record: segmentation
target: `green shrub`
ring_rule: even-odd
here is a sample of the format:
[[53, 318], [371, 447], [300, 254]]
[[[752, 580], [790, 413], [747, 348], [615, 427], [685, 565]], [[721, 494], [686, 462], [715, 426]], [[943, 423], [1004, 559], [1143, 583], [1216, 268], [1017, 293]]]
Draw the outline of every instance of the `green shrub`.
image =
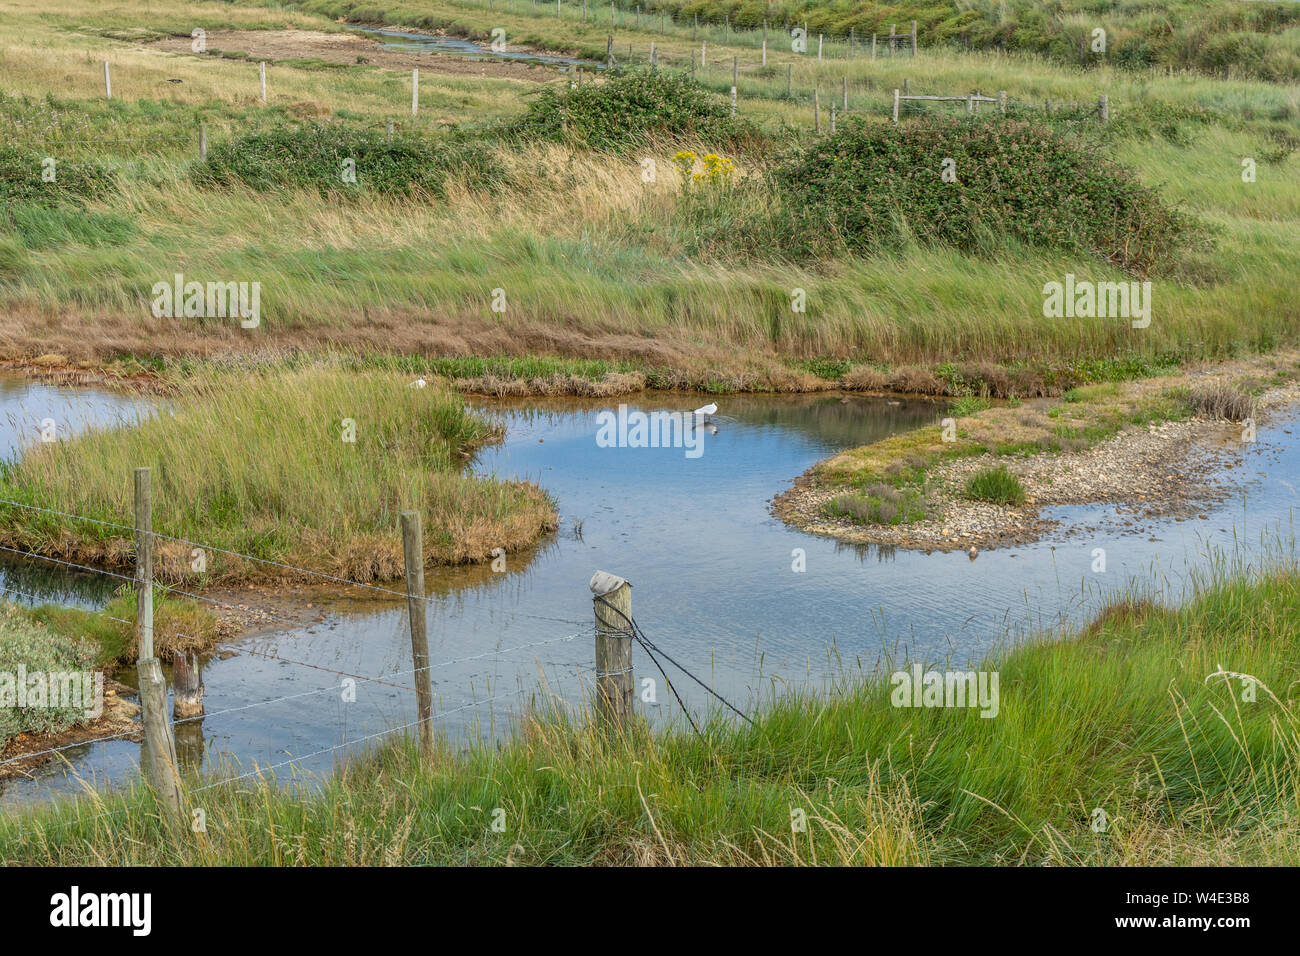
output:
[[[20, 665], [28, 674], [62, 672], [85, 672], [91, 669], [96, 656], [95, 648], [77, 639], [60, 635], [31, 620], [24, 609], [14, 604], [6, 602], [0, 605], [0, 675], [9, 675], [16, 681]], [[65, 729], [85, 718], [80, 706], [57, 706], [0, 706], [0, 749], [12, 737], [25, 732], [53, 732]]]
[[[832, 255], [846, 249], [865, 254], [900, 245], [913, 236], [918, 240], [978, 252], [1003, 240], [1094, 255], [1139, 275], [1158, 272], [1172, 264], [1178, 251], [1198, 230], [1190, 219], [1163, 204], [1154, 190], [1142, 185], [1132, 172], [1102, 157], [1098, 150], [1039, 125], [1013, 121], [924, 120], [891, 127], [857, 118], [847, 121], [836, 135], [818, 140], [801, 155], [778, 166], [774, 177], [797, 233], [791, 238], [812, 254]], [[945, 182], [941, 175], [947, 158], [954, 161], [956, 182]]]
[[[335, 197], [357, 196], [367, 193], [390, 195], [428, 194], [443, 198], [448, 180], [454, 176], [470, 186], [487, 187], [503, 182], [504, 174], [487, 140], [449, 136], [433, 140], [399, 135], [390, 143], [384, 135], [368, 131], [312, 123], [299, 126], [286, 125], [220, 143], [209, 150], [207, 161], [196, 169], [193, 179], [202, 186], [242, 185], [262, 192], [289, 188], [313, 188]], [[342, 175], [350, 160], [355, 173], [355, 183], [346, 182]]]
[[[54, 167], [49, 167], [45, 160], [52, 158], [45, 153], [21, 149], [12, 145], [0, 144], [0, 203], [20, 202], [38, 206], [52, 207], [67, 204], [78, 206], [85, 201], [106, 194], [114, 183], [113, 173], [94, 163], [56, 160]], [[53, 181], [46, 181], [42, 175], [48, 167], [52, 169], [54, 177]]]
[[982, 470], [968, 480], [965, 490], [967, 498], [1005, 505], [1021, 506], [1026, 501], [1026, 492], [1019, 479], [1007, 469], [1004, 464]]
[[758, 131], [748, 122], [731, 117], [728, 105], [688, 77], [677, 73], [643, 70], [617, 70], [606, 74], [605, 80], [570, 89], [546, 88], [540, 91], [515, 129], [527, 137], [573, 142], [592, 148], [613, 150], [654, 141], [667, 142], [703, 138], [719, 148], [734, 148], [759, 139]]

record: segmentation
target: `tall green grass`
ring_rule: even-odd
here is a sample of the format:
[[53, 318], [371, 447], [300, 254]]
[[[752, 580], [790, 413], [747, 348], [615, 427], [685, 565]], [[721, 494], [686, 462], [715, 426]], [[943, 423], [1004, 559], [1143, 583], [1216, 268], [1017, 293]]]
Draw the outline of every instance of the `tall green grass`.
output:
[[[0, 467], [0, 497], [109, 522], [131, 525], [131, 474], [135, 467], [152, 467], [154, 530], [206, 546], [365, 581], [400, 577], [403, 563], [397, 515], [414, 508], [423, 514], [426, 559], [437, 564], [483, 559], [496, 547], [517, 550], [555, 526], [555, 510], [542, 492], [533, 484], [473, 477], [465, 467], [475, 448], [500, 436], [499, 429], [466, 409], [460, 399], [437, 387], [414, 388], [398, 373], [320, 366], [286, 372], [219, 373], [195, 378], [144, 422], [96, 430], [59, 443], [30, 445], [17, 460]], [[6, 505], [0, 507], [0, 539], [10, 546], [124, 566], [133, 559], [129, 531]], [[278, 575], [278, 570], [210, 551], [203, 572], [193, 571], [192, 545], [163, 541], [157, 566], [162, 576], [207, 582]]]
[[[1086, 628], [995, 653], [979, 667], [999, 674], [999, 710], [991, 719], [976, 710], [892, 707], [890, 682], [881, 676], [847, 674], [824, 694], [799, 693], [772, 701], [753, 728], [713, 718], [698, 738], [683, 726], [655, 735], [640, 725], [624, 740], [609, 741], [586, 724], [541, 706], [506, 744], [445, 745], [433, 761], [422, 759], [414, 742], [398, 742], [350, 763], [326, 780], [238, 781], [206, 790], [192, 801], [206, 813], [207, 833], [167, 840], [147, 795], [139, 790], [0, 817], [0, 861], [71, 865], [104, 858], [131, 864], [631, 864], [635, 863], [1199, 865], [1294, 864], [1300, 860], [1300, 732], [1293, 688], [1300, 672], [1291, 648], [1300, 622], [1300, 574], [1289, 564], [1205, 581], [1185, 606], [1172, 611], [1135, 596], [1116, 600]], [[504, 811], [505, 831], [491, 829], [496, 809]], [[1099, 809], [1106, 815], [1102, 833], [1092, 829]], [[791, 826], [802, 810], [807, 829]]]

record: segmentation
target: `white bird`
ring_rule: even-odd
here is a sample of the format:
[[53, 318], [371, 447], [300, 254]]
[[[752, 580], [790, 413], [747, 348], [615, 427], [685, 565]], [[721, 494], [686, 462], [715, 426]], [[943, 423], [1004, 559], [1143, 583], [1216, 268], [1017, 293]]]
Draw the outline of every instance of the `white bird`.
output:
[[410, 383], [408, 387], [415, 388], [422, 388], [426, 387], [427, 383], [422, 377], [411, 383]]
[[716, 413], [718, 409], [717, 403], [711, 403], [695, 410], [694, 414], [697, 419], [705, 419], [709, 416]]

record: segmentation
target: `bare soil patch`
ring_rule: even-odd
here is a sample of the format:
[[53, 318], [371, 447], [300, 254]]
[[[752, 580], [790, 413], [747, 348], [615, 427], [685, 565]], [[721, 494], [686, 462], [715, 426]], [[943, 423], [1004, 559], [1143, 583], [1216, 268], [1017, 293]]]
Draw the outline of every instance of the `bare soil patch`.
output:
[[[448, 75], [493, 77], [540, 83], [554, 78], [555, 70], [544, 64], [505, 60], [481, 60], [442, 53], [414, 53], [391, 49], [375, 39], [354, 33], [288, 29], [284, 30], [218, 30], [207, 33], [207, 56], [219, 56], [223, 53], [243, 53], [251, 60], [273, 62], [297, 59], [314, 59], [342, 65], [367, 65], [390, 69], [409, 70], [415, 68], [428, 73]], [[168, 37], [146, 45], [165, 51], [190, 54], [192, 40], [188, 37]]]

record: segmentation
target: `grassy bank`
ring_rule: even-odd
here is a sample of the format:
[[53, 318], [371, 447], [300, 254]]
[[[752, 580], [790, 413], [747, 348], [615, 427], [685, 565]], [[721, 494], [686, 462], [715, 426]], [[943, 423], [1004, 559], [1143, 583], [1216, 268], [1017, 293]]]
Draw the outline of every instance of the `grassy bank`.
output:
[[189, 380], [164, 408], [140, 424], [93, 431], [65, 441], [30, 446], [18, 460], [0, 467], [0, 497], [93, 520], [81, 521], [13, 505], [0, 505], [0, 540], [8, 546], [113, 568], [132, 568], [131, 513], [131, 470], [146, 465], [153, 469], [153, 525], [161, 540], [154, 572], [162, 579], [203, 585], [294, 577], [294, 571], [242, 559], [218, 549], [365, 582], [401, 577], [403, 563], [398, 513], [411, 507], [423, 513], [425, 557], [431, 564], [484, 560], [494, 548], [516, 551], [555, 527], [555, 511], [543, 492], [532, 484], [475, 478], [463, 469], [473, 450], [500, 433], [440, 387], [416, 388], [397, 373], [319, 366], [283, 372], [217, 374]]
[[[242, 781], [206, 790], [192, 802], [206, 811], [207, 831], [172, 845], [162, 836], [148, 797], [138, 791], [0, 818], [0, 859], [7, 863], [71, 864], [94, 858], [138, 864], [632, 863], [1206, 865], [1295, 864], [1300, 858], [1300, 741], [1293, 685], [1300, 675], [1290, 650], [1300, 619], [1300, 572], [1289, 566], [1202, 582], [1193, 599], [1174, 611], [1136, 597], [1116, 602], [1085, 628], [994, 655], [981, 668], [999, 673], [999, 708], [990, 719], [973, 709], [895, 708], [887, 679], [848, 674], [827, 694], [786, 696], [771, 705], [754, 729], [714, 720], [702, 740], [684, 728], [654, 735], [639, 727], [625, 743], [605, 744], [586, 727], [538, 713], [504, 746], [446, 747], [432, 764], [420, 760], [415, 746], [401, 742], [350, 763], [310, 793]], [[496, 809], [504, 811], [504, 832], [491, 829]], [[792, 828], [795, 810], [804, 811], [806, 831]]]
[[[409, 75], [360, 63], [327, 70], [274, 62], [269, 105], [257, 103], [256, 67], [234, 58], [160, 52], [131, 40], [129, 26], [187, 36], [194, 26], [338, 29], [307, 10], [170, 2], [163, 9], [127, 4], [108, 13], [76, 2], [51, 23], [21, 9], [0, 31], [7, 66], [0, 125], [15, 144], [17, 170], [37, 170], [47, 152], [72, 174], [80, 163], [107, 172], [112, 188], [40, 203], [18, 195], [0, 221], [0, 298], [7, 357], [93, 363], [344, 346], [444, 362], [570, 362], [562, 374], [465, 376], [482, 391], [520, 391], [534, 377], [550, 389], [591, 387], [611, 370], [659, 385], [708, 389], [813, 387], [880, 376], [902, 388], [912, 367], [989, 364], [1026, 378], [1021, 396], [1095, 380], [1091, 363], [1144, 368], [1266, 349], [1293, 340], [1298, 323], [1289, 278], [1300, 270], [1300, 180], [1295, 175], [1296, 84], [1167, 75], [1158, 70], [1074, 69], [1027, 56], [939, 51], [916, 61], [819, 61], [774, 50], [766, 71], [745, 46], [718, 44], [711, 69], [697, 74], [705, 89], [726, 94], [732, 52], [741, 57], [741, 119], [762, 131], [764, 142], [737, 150], [737, 184], [750, 182], [785, 151], [810, 147], [812, 90], [821, 89], [823, 110], [846, 80], [852, 114], [883, 124], [891, 90], [909, 76], [917, 92], [1007, 88], [1017, 120], [1044, 123], [1136, 171], [1139, 182], [1210, 229], [1213, 249], [1189, 252], [1174, 270], [1153, 280], [1151, 326], [1138, 330], [1122, 319], [1063, 320], [1043, 316], [1043, 283], [1072, 273], [1098, 281], [1120, 279], [1120, 269], [1081, 251], [1020, 242], [1006, 236], [955, 248], [903, 228], [886, 249], [846, 249], [794, 257], [789, 243], [732, 241], [728, 229], [757, 211], [741, 194], [706, 217], [688, 200], [671, 155], [682, 144], [703, 155], [720, 148], [714, 132], [688, 132], [687, 141], [607, 150], [539, 128], [531, 138], [482, 142], [468, 168], [449, 166], [418, 196], [369, 188], [366, 162], [358, 166], [362, 189], [291, 179], [259, 192], [198, 175], [196, 125], [206, 123], [213, 162], [234, 143], [316, 122], [332, 143], [373, 141], [392, 117], [399, 142], [440, 156], [487, 126], [516, 123], [538, 99], [537, 81], [439, 74], [435, 57], [421, 73], [422, 112], [409, 116]], [[190, 278], [261, 282], [263, 325], [250, 332], [218, 319], [155, 320], [149, 313], [151, 286], [178, 271]], [[1099, 89], [1110, 93], [1114, 122], [1102, 133], [1072, 114], [1043, 116], [1039, 103], [1094, 100]], [[660, 37], [648, 22], [615, 38], [687, 62], [690, 35]], [[531, 21], [534, 32], [571, 28], [524, 15], [465, 8], [455, 15], [483, 32], [497, 19]], [[85, 51], [112, 61], [118, 99], [103, 101]], [[1257, 160], [1256, 182], [1241, 181], [1243, 157]], [[645, 158], [656, 159], [655, 182], [641, 179]], [[541, 87], [561, 93], [566, 79], [557, 72]], [[791, 308], [793, 289], [806, 292], [806, 311]], [[899, 223], [924, 213], [902, 204]], [[588, 26], [603, 51], [606, 27]], [[505, 311], [492, 309], [497, 289], [504, 292]]]

